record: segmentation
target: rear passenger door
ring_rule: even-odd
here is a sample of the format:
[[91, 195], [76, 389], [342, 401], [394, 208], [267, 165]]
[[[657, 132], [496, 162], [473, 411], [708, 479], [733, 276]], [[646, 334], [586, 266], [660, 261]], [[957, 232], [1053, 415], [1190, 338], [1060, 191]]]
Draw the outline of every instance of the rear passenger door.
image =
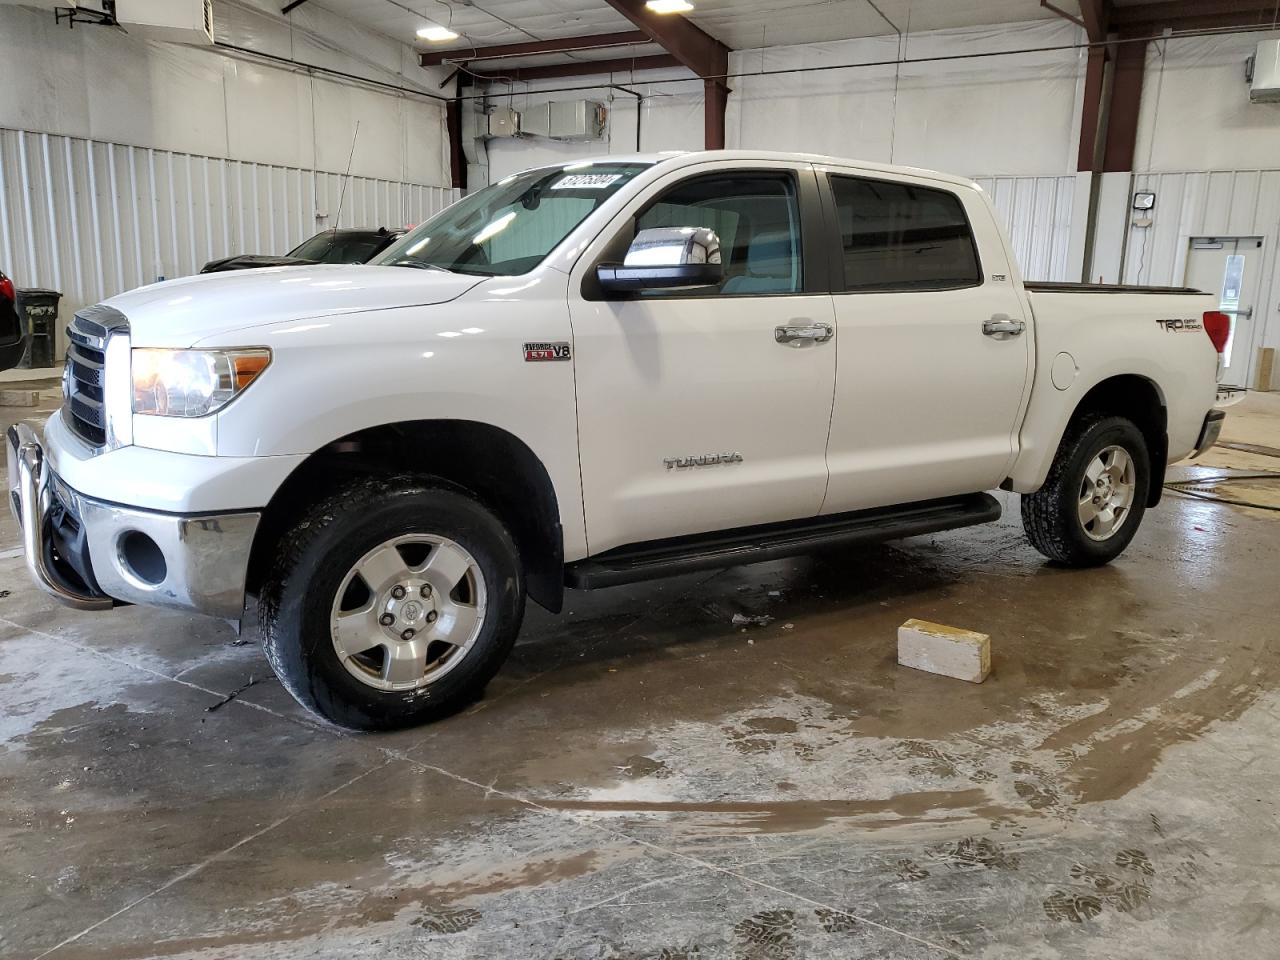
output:
[[1015, 433], [1030, 381], [1033, 330], [1027, 323], [1016, 272], [982, 193], [941, 181], [925, 186], [912, 179], [829, 168], [819, 171], [840, 263], [833, 265], [833, 296], [837, 327], [837, 384], [828, 451], [829, 482], [824, 514], [975, 492], [996, 487], [1005, 477], [1014, 453]]

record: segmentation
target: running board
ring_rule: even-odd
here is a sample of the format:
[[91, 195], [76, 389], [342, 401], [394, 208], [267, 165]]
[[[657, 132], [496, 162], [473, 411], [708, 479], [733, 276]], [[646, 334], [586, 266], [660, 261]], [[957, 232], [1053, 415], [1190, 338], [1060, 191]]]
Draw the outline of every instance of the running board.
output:
[[623, 547], [566, 566], [565, 585], [579, 589], [591, 589], [665, 577], [693, 571], [759, 562], [808, 553], [833, 546], [890, 540], [994, 521], [1001, 517], [1001, 505], [992, 495], [982, 493], [965, 496], [752, 527], [649, 542]]

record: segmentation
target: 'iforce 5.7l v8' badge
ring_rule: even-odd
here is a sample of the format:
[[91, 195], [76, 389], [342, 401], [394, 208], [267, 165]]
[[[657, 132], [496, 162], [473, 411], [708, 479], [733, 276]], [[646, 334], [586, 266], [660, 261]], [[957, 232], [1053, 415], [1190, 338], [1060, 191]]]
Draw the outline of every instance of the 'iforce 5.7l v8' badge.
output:
[[526, 342], [524, 346], [524, 358], [526, 362], [545, 361], [566, 361], [571, 359], [571, 350], [569, 342]]

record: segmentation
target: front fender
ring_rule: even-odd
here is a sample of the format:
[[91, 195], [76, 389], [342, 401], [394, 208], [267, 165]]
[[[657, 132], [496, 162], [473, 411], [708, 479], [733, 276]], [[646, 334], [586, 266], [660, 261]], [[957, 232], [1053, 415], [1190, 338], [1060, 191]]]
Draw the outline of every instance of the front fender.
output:
[[508, 304], [481, 294], [438, 306], [397, 308], [322, 320], [288, 322], [254, 330], [254, 340], [273, 349], [273, 363], [261, 377], [218, 415], [218, 457], [309, 455], [337, 439], [378, 426], [416, 420], [453, 420], [483, 423], [518, 437], [546, 467], [561, 506], [567, 559], [577, 559], [586, 552], [578, 460], [573, 361], [526, 362], [524, 344], [530, 341], [571, 343], [572, 338], [562, 282], [543, 295]]

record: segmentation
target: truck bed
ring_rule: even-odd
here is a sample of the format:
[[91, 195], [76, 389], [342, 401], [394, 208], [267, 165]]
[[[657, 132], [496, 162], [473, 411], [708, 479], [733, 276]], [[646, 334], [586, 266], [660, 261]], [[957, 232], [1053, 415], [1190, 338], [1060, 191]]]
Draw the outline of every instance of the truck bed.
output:
[[1171, 461], [1184, 456], [1193, 449], [1205, 416], [1215, 403], [1217, 354], [1200, 321], [1204, 312], [1216, 309], [1218, 297], [1188, 288], [1074, 283], [1030, 283], [1026, 285], [1034, 319], [1034, 374], [1030, 400], [1020, 435], [1020, 451], [1012, 473], [1014, 491], [1036, 489], [1045, 476], [1072, 413], [1092, 386], [1113, 377], [1138, 377], [1156, 386], [1167, 421], [1167, 442]]

